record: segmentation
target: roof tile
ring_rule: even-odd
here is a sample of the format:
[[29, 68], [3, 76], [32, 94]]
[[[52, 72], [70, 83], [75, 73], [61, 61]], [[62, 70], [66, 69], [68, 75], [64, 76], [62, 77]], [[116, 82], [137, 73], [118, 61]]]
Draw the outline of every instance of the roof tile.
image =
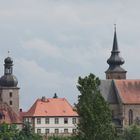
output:
[[65, 98], [49, 98], [45, 100], [44, 101], [40, 99], [37, 99], [35, 103], [33, 105], [28, 111], [28, 112], [23, 115], [26, 116], [78, 116], [77, 112], [73, 110], [73, 108], [68, 102]]

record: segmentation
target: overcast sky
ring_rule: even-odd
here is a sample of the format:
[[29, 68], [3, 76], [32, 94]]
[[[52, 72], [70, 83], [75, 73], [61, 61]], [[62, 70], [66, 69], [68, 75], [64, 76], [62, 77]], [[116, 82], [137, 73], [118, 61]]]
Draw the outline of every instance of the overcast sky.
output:
[[72, 104], [77, 101], [77, 97], [79, 93], [76, 87], [78, 77], [88, 75], [89, 73], [93, 73], [101, 79], [105, 79], [105, 72], [108, 67], [106, 60], [109, 58], [112, 46], [114, 30], [113, 24], [117, 24], [117, 29], [118, 43], [121, 55], [125, 60], [123, 67], [128, 71], [127, 76], [128, 79], [140, 79], [140, 4], [140, 0], [0, 0], [0, 74], [3, 75], [3, 61], [7, 54], [8, 50], [10, 50], [10, 55], [14, 60], [14, 73], [17, 77], [19, 82], [18, 86], [20, 87], [20, 107], [26, 110], [32, 105], [37, 98], [41, 98], [43, 96], [52, 97], [56, 91], [59, 97], [66, 97]]

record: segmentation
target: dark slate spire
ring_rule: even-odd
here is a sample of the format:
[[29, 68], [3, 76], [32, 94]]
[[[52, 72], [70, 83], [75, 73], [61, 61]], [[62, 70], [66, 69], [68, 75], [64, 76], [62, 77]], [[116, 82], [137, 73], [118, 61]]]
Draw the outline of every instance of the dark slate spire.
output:
[[114, 36], [113, 45], [112, 52], [119, 52], [117, 39], [116, 30], [116, 25], [114, 25]]
[[124, 59], [119, 55], [120, 53], [118, 46], [117, 37], [116, 29], [116, 25], [115, 24], [114, 30], [114, 34], [113, 45], [110, 58], [107, 60], [107, 62], [109, 65], [109, 67], [107, 71], [106, 72], [106, 78], [109, 79], [126, 79], [126, 72], [123, 68], [122, 69], [120, 65], [124, 64]]

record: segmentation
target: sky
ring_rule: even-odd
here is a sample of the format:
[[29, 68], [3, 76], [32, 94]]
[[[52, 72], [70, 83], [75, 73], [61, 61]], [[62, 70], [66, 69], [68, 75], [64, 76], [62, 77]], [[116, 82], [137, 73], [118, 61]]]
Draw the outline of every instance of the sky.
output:
[[3, 76], [3, 61], [8, 55], [8, 51], [10, 51], [10, 55], [14, 61], [14, 74], [19, 79], [18, 87], [20, 87], [20, 106], [25, 112], [29, 109], [36, 99], [45, 96], [49, 98], [53, 97], [54, 93], [57, 93], [58, 97], [65, 98], [72, 104], [76, 103], [79, 92], [76, 87], [79, 76], [83, 77], [88, 75], [89, 73], [93, 73], [101, 79], [105, 79], [105, 72], [108, 67], [106, 61], [110, 56], [113, 42], [114, 24], [117, 24], [117, 31], [118, 43], [121, 55], [125, 60], [123, 67], [127, 71], [127, 79], [140, 79], [140, 68], [139, 64], [140, 60], [140, 7], [139, 9], [140, 1], [138, 0], [64, 0], [21, 0], [23, 1], [15, 0], [0, 0], [0, 75]]

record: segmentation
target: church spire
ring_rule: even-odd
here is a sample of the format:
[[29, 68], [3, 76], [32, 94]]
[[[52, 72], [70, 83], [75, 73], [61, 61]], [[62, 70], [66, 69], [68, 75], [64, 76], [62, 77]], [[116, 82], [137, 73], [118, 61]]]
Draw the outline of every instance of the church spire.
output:
[[112, 52], [119, 52], [118, 44], [117, 39], [116, 28], [116, 24], [114, 24], [114, 36], [113, 45]]
[[119, 55], [120, 53], [118, 46], [117, 37], [116, 28], [116, 24], [114, 27], [114, 34], [113, 45], [110, 58], [107, 60], [107, 62], [109, 65], [109, 67], [107, 71], [106, 72], [106, 78], [109, 79], [126, 79], [126, 72], [123, 68], [122, 69], [120, 65], [124, 64], [124, 59]]

